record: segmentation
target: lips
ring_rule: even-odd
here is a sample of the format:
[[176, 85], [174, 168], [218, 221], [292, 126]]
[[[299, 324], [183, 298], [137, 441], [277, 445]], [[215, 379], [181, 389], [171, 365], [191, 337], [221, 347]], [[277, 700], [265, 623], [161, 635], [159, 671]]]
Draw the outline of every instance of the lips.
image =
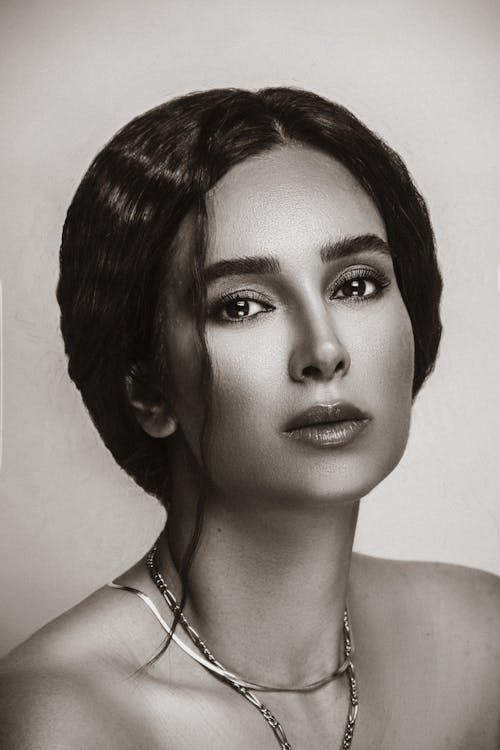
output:
[[310, 426], [322, 424], [329, 424], [348, 421], [360, 421], [369, 419], [369, 416], [352, 404], [344, 401], [340, 401], [329, 404], [317, 404], [302, 412], [297, 415], [286, 425], [285, 430], [287, 432]]
[[349, 402], [340, 401], [330, 404], [317, 404], [294, 417], [288, 424], [284, 433], [285, 436], [303, 444], [307, 444], [316, 448], [339, 448], [348, 445], [355, 440], [359, 434], [363, 432], [371, 418]]

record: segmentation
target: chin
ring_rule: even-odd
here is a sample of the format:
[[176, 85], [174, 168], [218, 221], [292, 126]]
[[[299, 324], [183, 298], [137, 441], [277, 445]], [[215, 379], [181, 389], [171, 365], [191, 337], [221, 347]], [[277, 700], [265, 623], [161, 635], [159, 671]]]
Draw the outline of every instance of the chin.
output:
[[[401, 424], [399, 430], [378, 431], [376, 435], [372, 435], [363, 443], [343, 449], [321, 450], [314, 455], [308, 449], [284, 456], [283, 451], [263, 450], [253, 454], [252, 459], [244, 464], [231, 461], [229, 456], [224, 456], [211, 473], [214, 487], [232, 504], [236, 502], [279, 506], [297, 508], [323, 507], [339, 503], [356, 502], [368, 494], [393, 471], [401, 459], [406, 446], [408, 432]], [[249, 450], [235, 450], [235, 455], [248, 455]], [[255, 466], [261, 469], [256, 473]]]
[[297, 482], [296, 490], [293, 494], [302, 498], [302, 503], [306, 497], [306, 502], [317, 502], [321, 504], [336, 502], [352, 502], [357, 501], [367, 495], [391, 473], [397, 466], [405, 450], [406, 440], [402, 440], [383, 453], [379, 451], [342, 458], [338, 457], [330, 461], [319, 460], [302, 472]]
[[382, 479], [374, 479], [373, 477], [356, 475], [356, 477], [352, 476], [318, 478], [314, 481], [310, 482], [304, 487], [301, 493], [295, 493], [302, 503], [313, 504], [320, 506], [342, 503], [349, 503], [356, 502], [373, 490], [373, 489]]

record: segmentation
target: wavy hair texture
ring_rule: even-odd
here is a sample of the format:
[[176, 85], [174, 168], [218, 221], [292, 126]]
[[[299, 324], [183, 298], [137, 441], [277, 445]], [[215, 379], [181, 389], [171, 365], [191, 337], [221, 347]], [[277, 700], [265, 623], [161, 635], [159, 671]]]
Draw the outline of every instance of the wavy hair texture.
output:
[[[206, 223], [205, 194], [235, 165], [252, 156], [288, 144], [300, 144], [323, 152], [343, 163], [373, 200], [385, 223], [397, 281], [412, 324], [415, 351], [414, 398], [434, 366], [441, 334], [439, 307], [442, 284], [436, 258], [433, 232], [426, 206], [400, 157], [348, 110], [313, 93], [283, 86], [252, 91], [229, 88], [195, 92], [169, 101], [136, 118], [119, 131], [97, 155], [80, 184], [67, 213], [60, 252], [60, 275], [57, 291], [68, 370], [103, 441], [121, 467], [143, 488], [168, 506], [172, 501], [169, 478], [169, 438], [153, 439], [137, 423], [126, 396], [125, 379], [129, 374], [139, 382], [154, 373], [168, 399], [170, 368], [164, 333], [169, 324], [163, 292], [167, 281], [179, 225], [190, 211], [195, 216], [196, 236], [192, 255], [193, 301], [203, 362], [200, 386], [208, 397], [203, 436], [209, 436], [211, 367], [204, 339], [205, 297], [201, 273], [205, 258]], [[200, 499], [192, 542], [184, 560], [181, 580], [185, 580], [201, 529], [203, 510]]]
[[[237, 89], [216, 89], [178, 97], [139, 116], [119, 131], [97, 155], [79, 186], [69, 208], [63, 230], [57, 295], [69, 372], [100, 435], [119, 465], [142, 487], [168, 507], [173, 506], [169, 468], [169, 438], [151, 438], [137, 423], [126, 393], [127, 376], [146, 388], [153, 377], [168, 401], [171, 373], [165, 333], [170, 323], [165, 295], [180, 223], [189, 214], [193, 215], [195, 231], [191, 258], [193, 299], [202, 364], [199, 386], [206, 405], [200, 442], [205, 484], [200, 488], [193, 531], [179, 568], [182, 591], [180, 611], [185, 607], [189, 572], [202, 531], [205, 493], [209, 480], [206, 457], [212, 422], [210, 403], [212, 370], [205, 340], [205, 289], [202, 279], [207, 235], [206, 194], [232, 167], [250, 157], [290, 143], [307, 146], [335, 158], [345, 166], [371, 196], [384, 221], [398, 284], [411, 321], [415, 348], [414, 397], [434, 366], [441, 335], [439, 308], [442, 284], [436, 258], [433, 233], [425, 203], [399, 156], [345, 108], [310, 92], [289, 88], [267, 88], [254, 92]], [[153, 663], [168, 647], [170, 638], [146, 666]], [[173, 631], [179, 620], [180, 612], [174, 617]]]
[[253, 92], [236, 89], [220, 89], [192, 93], [169, 101], [136, 118], [117, 133], [95, 158], [72, 199], [64, 226], [60, 254], [60, 276], [57, 292], [69, 372], [104, 442], [118, 463], [148, 492], [166, 502], [169, 496], [168, 441], [151, 438], [139, 427], [126, 398], [124, 382], [127, 372], [139, 379], [144, 376], [144, 363], [151, 364], [168, 392], [169, 369], [168, 352], [164, 351], [162, 332], [167, 325], [162, 297], [180, 221], [192, 210], [198, 215], [198, 238], [193, 252], [194, 300], [202, 348], [209, 367], [203, 342], [204, 296], [200, 272], [204, 259], [204, 196], [229, 169], [245, 159], [281, 145], [297, 143], [322, 151], [344, 164], [372, 198], [384, 219], [398, 284], [412, 323], [415, 348], [414, 396], [433, 368], [441, 333], [439, 314], [441, 279], [436, 260], [433, 233], [425, 203], [399, 156], [345, 108], [310, 92], [289, 88], [268, 88]]

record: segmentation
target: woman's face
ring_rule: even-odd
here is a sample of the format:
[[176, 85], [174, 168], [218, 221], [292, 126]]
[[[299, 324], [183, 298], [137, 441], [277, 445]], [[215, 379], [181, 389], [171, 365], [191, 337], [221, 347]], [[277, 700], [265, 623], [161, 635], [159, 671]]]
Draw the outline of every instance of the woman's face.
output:
[[[395, 467], [404, 451], [410, 422], [414, 356], [412, 327], [394, 275], [384, 224], [374, 204], [347, 169], [331, 157], [302, 146], [286, 146], [248, 159], [230, 170], [207, 196], [209, 238], [205, 264], [208, 310], [206, 338], [213, 369], [213, 424], [207, 463], [212, 482], [229, 502], [246, 502], [250, 498], [274, 502], [301, 503], [358, 498], [367, 493]], [[204, 404], [198, 387], [199, 357], [189, 288], [192, 281], [192, 218], [187, 217], [181, 228], [168, 295], [169, 324], [167, 345], [173, 378], [172, 409], [180, 423], [175, 438], [200, 461], [199, 440]]]

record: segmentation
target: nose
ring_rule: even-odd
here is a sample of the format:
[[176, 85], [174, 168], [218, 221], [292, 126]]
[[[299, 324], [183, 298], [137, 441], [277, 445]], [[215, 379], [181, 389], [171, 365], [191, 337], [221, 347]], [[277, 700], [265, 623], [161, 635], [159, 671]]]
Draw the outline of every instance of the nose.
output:
[[350, 358], [347, 348], [341, 340], [335, 328], [331, 310], [324, 309], [316, 310], [310, 312], [307, 320], [302, 321], [301, 327], [289, 359], [289, 374], [293, 381], [300, 382], [306, 382], [310, 380], [327, 381], [337, 376], [344, 376], [350, 368]]

